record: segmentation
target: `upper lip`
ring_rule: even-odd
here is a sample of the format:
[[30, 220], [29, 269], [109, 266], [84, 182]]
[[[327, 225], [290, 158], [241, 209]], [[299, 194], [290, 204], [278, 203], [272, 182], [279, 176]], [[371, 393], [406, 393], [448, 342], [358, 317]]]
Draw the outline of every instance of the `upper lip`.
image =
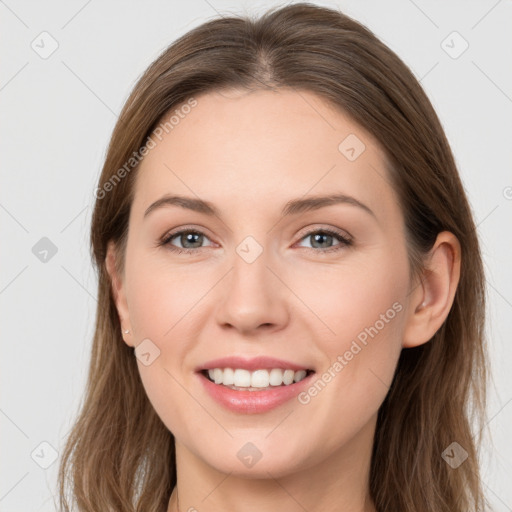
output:
[[198, 367], [195, 371], [200, 371], [218, 368], [222, 368], [245, 369], [250, 371], [254, 371], [260, 369], [274, 368], [291, 369], [295, 371], [304, 370], [312, 370], [312, 368], [288, 361], [272, 357], [260, 356], [249, 359], [237, 356], [230, 356], [209, 361]]

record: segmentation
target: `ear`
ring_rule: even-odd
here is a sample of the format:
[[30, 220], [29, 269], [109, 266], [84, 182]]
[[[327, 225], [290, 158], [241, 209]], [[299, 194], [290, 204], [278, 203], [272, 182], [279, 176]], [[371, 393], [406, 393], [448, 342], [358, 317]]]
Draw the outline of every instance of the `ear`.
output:
[[460, 276], [461, 254], [460, 243], [454, 234], [447, 231], [439, 233], [427, 259], [427, 268], [421, 277], [420, 281], [411, 293], [408, 316], [404, 333], [403, 344], [404, 348], [416, 347], [429, 341], [439, 329], [448, 315], [453, 303]]
[[[107, 248], [107, 254], [105, 260], [106, 269], [110, 279], [112, 292], [118, 313], [123, 338], [127, 345], [133, 347], [133, 335], [131, 331], [131, 326], [128, 307], [125, 290], [125, 285], [123, 277], [119, 272], [116, 264], [117, 250], [114, 243], [110, 241]], [[130, 330], [130, 333], [125, 333], [124, 330]]]

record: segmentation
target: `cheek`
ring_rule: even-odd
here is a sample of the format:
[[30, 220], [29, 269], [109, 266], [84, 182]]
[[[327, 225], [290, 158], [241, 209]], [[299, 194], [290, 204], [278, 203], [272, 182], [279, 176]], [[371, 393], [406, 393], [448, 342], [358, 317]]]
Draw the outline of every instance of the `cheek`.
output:
[[[154, 408], [168, 429], [174, 433], [187, 434], [180, 430], [183, 426], [183, 416], [187, 416], [191, 407], [191, 396], [183, 389], [190, 385], [183, 377], [190, 370], [187, 366], [187, 356], [194, 344], [194, 337], [198, 331], [193, 327], [205, 303], [201, 299], [208, 290], [208, 276], [204, 275], [204, 279], [198, 277], [198, 270], [192, 265], [187, 269], [185, 265], [172, 267], [168, 264], [162, 264], [146, 257], [134, 255], [131, 261], [127, 262], [128, 292], [128, 303], [131, 323], [136, 337], [136, 345], [148, 339], [158, 348], [154, 351], [159, 355], [147, 366], [140, 361], [137, 362], [142, 382], [147, 395]], [[185, 424], [194, 420], [192, 416]]]
[[403, 299], [406, 295], [408, 284], [408, 269], [405, 255], [398, 258], [396, 253], [376, 249], [361, 256], [354, 256], [341, 264], [320, 266], [300, 265], [284, 272], [284, 281], [293, 283], [293, 292], [302, 300], [298, 301], [293, 300], [296, 305], [294, 309], [316, 334], [317, 342], [324, 343], [326, 348], [336, 350], [343, 348], [345, 343], [358, 337], [364, 342], [366, 329], [376, 325], [379, 332], [390, 322], [397, 325], [396, 317], [403, 316], [398, 314], [398, 309], [403, 309]]
[[[385, 397], [392, 380], [401, 349], [405, 310], [404, 298], [407, 292], [408, 280], [408, 266], [399, 262], [394, 255], [381, 255], [345, 270], [338, 267], [327, 273], [319, 274], [307, 292], [306, 281], [302, 284], [304, 296], [310, 309], [316, 312], [322, 322], [316, 321], [318, 334], [326, 325], [324, 334], [316, 337], [317, 344], [324, 356], [322, 367], [315, 386], [306, 391], [302, 403], [314, 403], [312, 410], [317, 407], [320, 415], [325, 414], [324, 421], [331, 421], [333, 417], [343, 418], [348, 414], [356, 413], [362, 418], [375, 413]], [[321, 407], [321, 402], [337, 409], [338, 415], [330, 416], [328, 410]]]
[[[349, 331], [358, 333], [355, 336], [340, 334], [335, 342], [322, 344], [322, 348], [327, 360], [321, 370], [308, 388], [299, 397], [299, 402], [308, 418], [311, 418], [311, 428], [320, 432], [331, 432], [336, 431], [339, 435], [326, 438], [327, 448], [333, 450], [353, 437], [376, 415], [389, 390], [401, 349], [400, 339], [402, 311], [397, 313], [393, 308], [384, 310], [388, 323], [383, 320], [362, 323], [368, 325], [361, 329], [353, 326]], [[284, 437], [281, 442], [287, 442]]]
[[174, 332], [182, 329], [194, 315], [194, 309], [199, 306], [201, 299], [209, 288], [205, 288], [207, 280], [198, 278], [198, 270], [192, 265], [187, 269], [186, 265], [174, 266], [145, 258], [133, 258], [131, 268], [127, 267], [129, 274], [129, 285], [128, 302], [130, 318], [139, 338], [153, 337], [162, 341], [171, 338]]

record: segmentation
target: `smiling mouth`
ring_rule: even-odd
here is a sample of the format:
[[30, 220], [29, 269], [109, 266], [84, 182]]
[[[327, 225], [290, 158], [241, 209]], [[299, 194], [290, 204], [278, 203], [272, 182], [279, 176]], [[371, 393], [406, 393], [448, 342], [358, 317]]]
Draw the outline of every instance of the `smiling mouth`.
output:
[[243, 369], [221, 368], [213, 368], [215, 369], [203, 370], [200, 372], [206, 379], [215, 384], [239, 391], [266, 391], [276, 388], [290, 386], [303, 380], [315, 372], [312, 370], [304, 370], [294, 371], [290, 369], [282, 369], [278, 368], [266, 369], [260, 369], [255, 371], [251, 371]]

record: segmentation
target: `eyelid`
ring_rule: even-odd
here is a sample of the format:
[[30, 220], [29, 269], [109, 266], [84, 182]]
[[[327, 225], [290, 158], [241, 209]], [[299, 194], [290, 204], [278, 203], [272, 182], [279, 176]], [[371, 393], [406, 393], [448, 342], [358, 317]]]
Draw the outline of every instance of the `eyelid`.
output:
[[328, 226], [319, 224], [315, 224], [307, 227], [303, 229], [298, 237], [299, 241], [303, 239], [306, 236], [313, 234], [317, 232], [325, 232], [335, 234], [341, 237], [351, 241], [353, 240], [353, 236], [347, 231], [333, 226]]
[[320, 249], [312, 247], [301, 247], [308, 252], [322, 255], [326, 255], [330, 253], [335, 253], [353, 245], [354, 241], [352, 235], [337, 228], [329, 227], [313, 227], [311, 228], [307, 228], [307, 231], [300, 236], [298, 240], [294, 245], [296, 245], [311, 236], [317, 233], [323, 233], [338, 239], [339, 243], [328, 248]]
[[[178, 235], [191, 232], [203, 235], [203, 236], [211, 241], [211, 237], [206, 233], [206, 228], [201, 227], [199, 228], [192, 225], [184, 225], [166, 232], [158, 241], [158, 245], [166, 245], [172, 239]], [[189, 251], [196, 251], [200, 249], [206, 248], [207, 247], [202, 247], [198, 249], [182, 249], [176, 246], [176, 249], [180, 249], [183, 251], [191, 250]]]
[[[304, 229], [298, 239], [294, 246], [308, 237], [318, 233], [323, 233], [338, 239], [339, 243], [327, 248], [300, 247], [307, 252], [315, 254], [321, 257], [340, 252], [344, 249], [350, 248], [353, 244], [354, 240], [351, 234], [339, 228], [317, 225], [316, 227], [310, 226]], [[201, 235], [211, 241], [210, 236], [204, 231], [209, 231], [202, 227], [198, 228], [190, 225], [188, 226], [181, 226], [165, 233], [157, 243], [157, 247], [164, 247], [176, 254], [182, 254], [192, 256], [211, 246], [201, 247], [189, 249], [175, 246], [170, 243], [172, 239], [184, 233], [193, 233]]]

